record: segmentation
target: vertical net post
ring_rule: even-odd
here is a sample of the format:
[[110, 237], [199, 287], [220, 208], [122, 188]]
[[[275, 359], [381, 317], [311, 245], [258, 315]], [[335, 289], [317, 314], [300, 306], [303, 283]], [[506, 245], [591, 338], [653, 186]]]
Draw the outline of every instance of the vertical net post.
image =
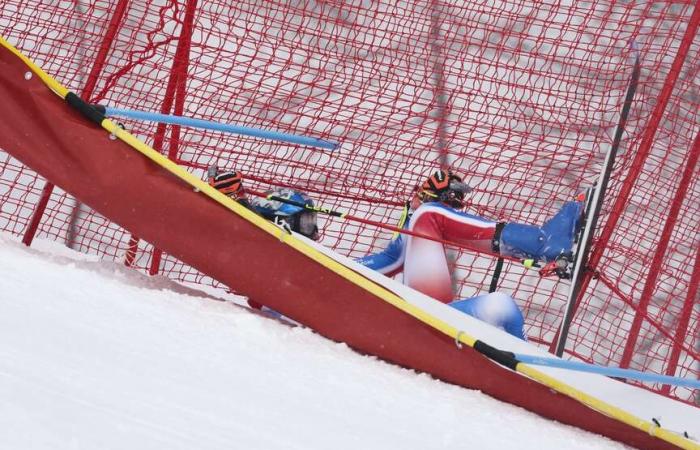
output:
[[[189, 65], [189, 55], [191, 43], [193, 21], [198, 0], [188, 0], [186, 7], [185, 17], [178, 42], [164, 101], [161, 110], [161, 114], [169, 114], [175, 100], [175, 115], [182, 115], [186, 92], [187, 73]], [[168, 155], [171, 160], [176, 160], [178, 156], [178, 147], [180, 126], [174, 125], [171, 130], [171, 137]], [[155, 275], [159, 272], [162, 255], [162, 251], [154, 247], [152, 251], [151, 263], [149, 270], [149, 275]], [[154, 141], [154, 149], [162, 153], [166, 125], [162, 123], [158, 125]], [[135, 241], [133, 235], [129, 241]]]
[[[670, 376], [677, 376], [676, 372], [682, 348], [682, 336], [689, 336], [688, 331], [691, 316], [693, 308], [697, 301], [700, 294], [700, 245], [697, 249], [694, 267], [692, 276], [687, 293], [674, 335], [679, 339], [673, 345], [668, 361], [665, 373]], [[666, 395], [670, 394], [671, 385], [663, 385], [661, 392]], [[700, 339], [696, 334], [694, 338], [696, 341], [696, 345], [700, 345]], [[700, 401], [700, 397], [696, 398]]]
[[46, 182], [41, 194], [40, 198], [34, 209], [31, 219], [24, 234], [22, 241], [26, 246], [31, 246], [37, 230], [42, 218], [52, 192], [53, 192], [54, 186], [51, 182]]
[[[697, 164], [700, 151], [700, 134], [698, 134], [688, 158], [685, 169], [676, 189], [676, 193], [673, 200], [655, 251], [650, 268], [634, 317], [630, 331], [629, 337], [626, 343], [620, 365], [624, 368], [629, 367], [639, 335], [642, 322], [647, 314], [647, 310], [659, 276], [673, 230], [676, 225], [681, 208], [687, 193]], [[679, 345], [676, 341], [674, 348]]]
[[[81, 97], [89, 102], [106, 62], [109, 51], [117, 35], [128, 5], [128, 0], [119, 0], [119, 2], [115, 7], [108, 26], [97, 53], [92, 63], [92, 66], [83, 86], [81, 93]], [[74, 248], [78, 232], [78, 222], [82, 208], [82, 203], [76, 199], [76, 202], [71, 211], [66, 237], [66, 246], [70, 248]], [[81, 67], [90, 63], [86, 59], [85, 50], [81, 48]], [[78, 11], [81, 15], [85, 13], [81, 2], [78, 0], [75, 5]]]
[[439, 0], [432, 0], [430, 4], [431, 24], [430, 41], [432, 61], [433, 80], [434, 84], [433, 89], [436, 106], [435, 112], [437, 121], [436, 134], [436, 149], [439, 155], [441, 167], [446, 169], [450, 166], [446, 127], [447, 117], [447, 97], [445, 92], [444, 73], [444, 62], [442, 54], [442, 42], [443, 38], [441, 30], [442, 26], [442, 18]]

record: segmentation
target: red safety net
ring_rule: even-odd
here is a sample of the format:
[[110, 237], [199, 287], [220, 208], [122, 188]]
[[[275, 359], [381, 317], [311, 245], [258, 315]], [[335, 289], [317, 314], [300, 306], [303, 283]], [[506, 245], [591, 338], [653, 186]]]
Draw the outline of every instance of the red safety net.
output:
[[[335, 151], [239, 135], [120, 119], [131, 132], [201, 177], [211, 164], [243, 170], [249, 188], [260, 191], [285, 185], [309, 192], [319, 204], [376, 222], [395, 225], [412, 188], [436, 167], [448, 166], [474, 187], [467, 210], [494, 220], [541, 224], [562, 205], [595, 181], [614, 134], [634, 58], [628, 42], [635, 41], [641, 52], [642, 74], [603, 210], [591, 258], [592, 270], [569, 332], [566, 355], [586, 361], [696, 379], [700, 376], [699, 288], [700, 228], [698, 59], [700, 11], [693, 1], [626, 2], [610, 6], [609, 2], [452, 1], [224, 1], [78, 0], [49, 4], [26, 0], [6, 0], [0, 12], [0, 33], [57, 79], [85, 99], [114, 107], [181, 115], [340, 142]], [[39, 224], [37, 236], [66, 242], [71, 247], [188, 283], [217, 284], [211, 279], [141, 241], [57, 189], [52, 190], [33, 172], [0, 150], [0, 229], [31, 241], [33, 214]], [[526, 330], [532, 341], [549, 349], [562, 320], [569, 282], [548, 278], [507, 261], [497, 288], [515, 297], [526, 315]], [[320, 216], [322, 243], [351, 258], [384, 248], [393, 232], [369, 224]], [[450, 250], [454, 264], [455, 296], [466, 297], [489, 290], [496, 260], [456, 247]], [[690, 403], [700, 402], [693, 390], [648, 383], [643, 386]], [[46, 209], [37, 208], [43, 193], [49, 195]]]

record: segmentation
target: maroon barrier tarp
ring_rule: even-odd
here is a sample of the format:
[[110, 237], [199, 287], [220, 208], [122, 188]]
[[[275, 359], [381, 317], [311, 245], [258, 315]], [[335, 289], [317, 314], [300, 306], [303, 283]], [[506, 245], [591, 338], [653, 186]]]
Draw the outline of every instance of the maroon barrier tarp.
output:
[[[202, 194], [121, 141], [110, 139], [107, 132], [83, 118], [50, 90], [35, 76], [28, 80], [23, 75], [29, 70], [22, 61], [0, 45], [0, 96], [2, 100], [0, 126], [0, 147], [47, 179], [120, 226], [251, 299], [274, 309], [331, 339], [346, 343], [357, 350], [403, 366], [429, 373], [441, 380], [482, 391], [496, 398], [525, 408], [546, 417], [582, 428], [642, 448], [676, 448], [666, 442], [597, 412], [574, 400], [492, 362], [469, 347], [458, 348], [453, 340], [330, 270]], [[505, 417], [503, 427], [510, 426]]]

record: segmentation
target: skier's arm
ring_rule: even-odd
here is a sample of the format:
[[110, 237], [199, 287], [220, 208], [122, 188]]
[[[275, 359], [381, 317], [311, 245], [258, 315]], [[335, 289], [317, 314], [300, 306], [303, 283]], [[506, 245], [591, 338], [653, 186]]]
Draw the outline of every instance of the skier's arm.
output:
[[404, 251], [404, 240], [401, 234], [394, 238], [386, 248], [381, 251], [367, 255], [356, 260], [358, 262], [363, 265], [379, 272], [387, 276], [391, 276], [402, 271], [405, 256]]

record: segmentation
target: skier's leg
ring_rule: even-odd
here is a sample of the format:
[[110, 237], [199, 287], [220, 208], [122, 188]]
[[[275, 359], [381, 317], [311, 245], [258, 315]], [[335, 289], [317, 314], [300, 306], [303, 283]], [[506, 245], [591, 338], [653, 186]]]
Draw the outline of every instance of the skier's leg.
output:
[[512, 297], [506, 294], [498, 292], [494, 292], [466, 299], [460, 300], [450, 303], [451, 306], [469, 315], [492, 325], [503, 329], [510, 334], [523, 340], [528, 341], [524, 331], [524, 318], [518, 306]]
[[584, 205], [580, 202], [566, 202], [557, 214], [546, 222], [540, 227], [514, 223], [507, 223], [502, 227], [498, 241], [500, 254], [506, 256], [513, 256], [523, 258], [530, 258], [538, 260], [552, 261], [560, 255], [571, 251], [575, 235], [580, 225]]
[[426, 239], [408, 236], [404, 264], [404, 284], [442, 302], [447, 303], [453, 299], [452, 283], [444, 248], [441, 243]]
[[[409, 230], [424, 235], [443, 240], [464, 244], [478, 250], [490, 251], [491, 244], [495, 231], [496, 223], [482, 218], [457, 211], [452, 208], [436, 203], [423, 204], [416, 210], [410, 221]], [[453, 300], [452, 282], [443, 243], [408, 235], [406, 239], [406, 248], [404, 264], [404, 283], [409, 286], [445, 303]]]

